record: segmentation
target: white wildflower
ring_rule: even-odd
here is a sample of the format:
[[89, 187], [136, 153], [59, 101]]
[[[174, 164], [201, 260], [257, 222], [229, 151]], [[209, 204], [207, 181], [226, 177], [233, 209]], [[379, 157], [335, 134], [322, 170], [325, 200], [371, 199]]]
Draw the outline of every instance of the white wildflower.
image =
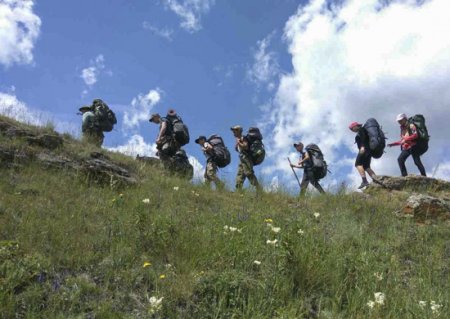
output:
[[281, 229], [280, 227], [273, 227], [271, 228], [272, 232], [277, 233], [279, 233]]
[[421, 300], [420, 302], [419, 300], [419, 305], [423, 310], [427, 305], [427, 301], [425, 301]]
[[300, 235], [303, 235], [304, 233], [305, 232], [301, 229], [300, 229], [296, 232]]
[[313, 215], [316, 219], [320, 216], [320, 213], [315, 212]]
[[277, 239], [273, 239], [275, 240], [270, 241], [272, 240], [268, 240], [267, 239], [266, 244], [270, 245], [275, 246], [277, 245], [278, 241]]
[[259, 266], [261, 263], [261, 261], [256, 260], [252, 263]]
[[175, 191], [178, 191], [180, 189], [178, 188], [180, 187], [177, 186], [173, 187], [174, 192]]
[[229, 226], [231, 227], [229, 227], [230, 232], [234, 232], [238, 231], [238, 228], [234, 227]]
[[381, 273], [375, 272], [374, 275], [378, 281], [382, 281], [383, 279], [383, 274]]
[[144, 199], [141, 201], [146, 204], [149, 204], [150, 203], [150, 199], [148, 198]]
[[163, 301], [164, 297], [158, 298], [154, 296], [150, 297], [152, 298], [149, 298], [150, 307], [149, 311], [152, 315], [153, 314], [157, 312], [161, 309], [162, 303], [162, 299]]
[[377, 292], [375, 293], [374, 294], [375, 301], [377, 304], [384, 305], [385, 298], [385, 294], [381, 292]]
[[442, 305], [436, 304], [435, 301], [431, 301], [430, 303], [430, 307], [432, 311], [433, 314], [438, 314], [440, 312], [440, 308], [442, 308]]
[[223, 227], [224, 231], [228, 231], [229, 230], [229, 226], [227, 225], [226, 225]]
[[375, 302], [371, 300], [368, 302], [367, 301], [367, 306], [372, 309], [375, 305]]

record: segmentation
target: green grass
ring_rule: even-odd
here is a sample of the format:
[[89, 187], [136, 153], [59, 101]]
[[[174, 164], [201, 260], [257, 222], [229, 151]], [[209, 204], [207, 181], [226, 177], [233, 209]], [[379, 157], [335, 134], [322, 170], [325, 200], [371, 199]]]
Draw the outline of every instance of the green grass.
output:
[[[22, 168], [0, 170], [0, 318], [448, 318], [450, 314], [448, 302], [450, 289], [449, 270], [450, 249], [448, 224], [418, 225], [411, 220], [399, 219], [392, 213], [401, 206], [401, 199], [385, 192], [369, 200], [356, 195], [329, 195], [298, 200], [285, 194], [268, 194], [217, 192], [163, 175], [156, 169], [140, 165], [125, 156], [111, 155], [136, 171], [140, 178], [139, 186], [117, 190], [90, 184], [81, 176], [77, 179], [67, 172], [41, 169], [33, 164]], [[385, 294], [385, 303], [370, 309], [367, 305], [377, 291]], [[62, 151], [84, 156], [79, 144], [73, 141]], [[160, 309], [151, 308], [151, 296], [163, 298]], [[439, 313], [433, 314], [429, 304], [431, 300], [442, 306]], [[267, 224], [266, 219], [273, 219], [273, 226], [282, 228], [277, 234]], [[240, 231], [225, 231], [224, 226], [235, 227]], [[275, 247], [265, 242], [275, 239], [279, 240]], [[418, 301], [427, 301], [427, 306], [422, 308]]]

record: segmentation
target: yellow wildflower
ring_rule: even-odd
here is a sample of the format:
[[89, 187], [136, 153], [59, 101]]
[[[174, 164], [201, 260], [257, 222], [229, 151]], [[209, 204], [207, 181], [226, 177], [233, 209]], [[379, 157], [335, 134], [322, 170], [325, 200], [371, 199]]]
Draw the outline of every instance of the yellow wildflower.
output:
[[152, 265], [150, 262], [144, 262], [143, 267], [144, 268], [148, 267]]

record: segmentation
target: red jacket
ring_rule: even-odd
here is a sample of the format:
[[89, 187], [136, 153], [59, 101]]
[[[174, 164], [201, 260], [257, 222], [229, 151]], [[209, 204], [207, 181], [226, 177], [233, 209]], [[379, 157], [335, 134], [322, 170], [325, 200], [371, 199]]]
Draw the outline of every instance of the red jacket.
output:
[[401, 140], [398, 141], [390, 144], [390, 146], [392, 146], [401, 145], [401, 149], [404, 150], [408, 150], [410, 149], [417, 144], [417, 140], [419, 136], [417, 132], [417, 130], [414, 124], [408, 124], [404, 126], [401, 126]]

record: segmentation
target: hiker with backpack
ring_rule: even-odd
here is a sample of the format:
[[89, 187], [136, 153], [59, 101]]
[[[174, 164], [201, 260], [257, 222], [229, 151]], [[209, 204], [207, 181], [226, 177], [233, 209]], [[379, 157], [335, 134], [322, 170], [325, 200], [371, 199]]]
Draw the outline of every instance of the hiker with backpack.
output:
[[253, 142], [249, 140], [249, 134], [243, 137], [243, 128], [238, 125], [231, 127], [236, 142], [235, 149], [239, 154], [240, 161], [236, 178], [236, 190], [242, 190], [245, 179], [248, 179], [252, 185], [256, 187], [257, 191], [261, 191], [261, 188], [253, 170], [254, 164], [258, 162], [252, 157], [252, 153], [257, 156], [257, 152], [252, 152], [251, 146], [251, 142]]
[[[377, 149], [376, 144], [371, 148], [370, 142], [374, 140], [379, 140], [380, 144], [384, 143], [384, 134], [382, 135], [382, 131], [374, 134], [373, 133], [369, 135], [368, 128], [371, 129], [379, 123], [371, 121], [375, 119], [369, 119], [364, 126], [357, 122], [353, 122], [349, 125], [349, 129], [353, 132], [356, 133], [355, 142], [358, 148], [358, 154], [355, 161], [355, 166], [362, 179], [362, 182], [358, 188], [359, 189], [366, 188], [369, 184], [366, 175], [366, 171], [374, 182], [379, 182], [375, 173], [371, 168], [371, 162], [373, 154], [372, 150], [375, 150], [377, 156], [384, 151], [384, 146]], [[378, 133], [379, 137], [376, 136]]]
[[226, 166], [230, 163], [231, 159], [230, 154], [224, 143], [222, 138], [218, 135], [213, 135], [207, 139], [206, 136], [201, 136], [196, 139], [195, 143], [199, 144], [207, 160], [204, 176], [206, 182], [209, 187], [212, 182], [214, 182], [217, 189], [224, 189], [224, 183], [218, 178], [217, 173], [219, 167], [222, 168]]
[[303, 168], [304, 172], [302, 180], [300, 186], [300, 195], [301, 197], [305, 196], [307, 188], [310, 183], [321, 193], [324, 194], [325, 192], [322, 187], [319, 183], [319, 179], [325, 177], [327, 170], [326, 162], [323, 159], [323, 155], [321, 151], [316, 144], [311, 144], [307, 145], [304, 152], [304, 145], [301, 141], [293, 144], [294, 148], [301, 154], [301, 158], [298, 163], [298, 165], [290, 164], [291, 168]]
[[149, 122], [160, 125], [158, 135], [155, 142], [157, 147], [157, 155], [163, 163], [167, 163], [176, 153], [180, 148], [179, 144], [176, 141], [173, 136], [173, 128], [171, 122], [165, 117], [161, 117], [159, 113], [155, 113], [150, 116]]
[[406, 176], [408, 175], [405, 163], [407, 158], [412, 155], [415, 164], [418, 168], [422, 176], [426, 176], [426, 171], [420, 157], [428, 150], [428, 143], [429, 137], [427, 129], [425, 125], [425, 118], [421, 115], [417, 115], [409, 119], [403, 112], [397, 116], [396, 120], [399, 124], [401, 133], [400, 134], [401, 140], [387, 145], [390, 147], [401, 145], [401, 152], [398, 161], [402, 176]]
[[82, 106], [79, 110], [82, 115], [82, 140], [90, 144], [92, 144], [98, 147], [102, 146], [104, 140], [104, 136], [103, 132], [110, 132], [113, 128], [117, 121], [116, 117], [114, 113], [108, 106], [105, 102], [100, 99], [95, 99], [91, 106]]

